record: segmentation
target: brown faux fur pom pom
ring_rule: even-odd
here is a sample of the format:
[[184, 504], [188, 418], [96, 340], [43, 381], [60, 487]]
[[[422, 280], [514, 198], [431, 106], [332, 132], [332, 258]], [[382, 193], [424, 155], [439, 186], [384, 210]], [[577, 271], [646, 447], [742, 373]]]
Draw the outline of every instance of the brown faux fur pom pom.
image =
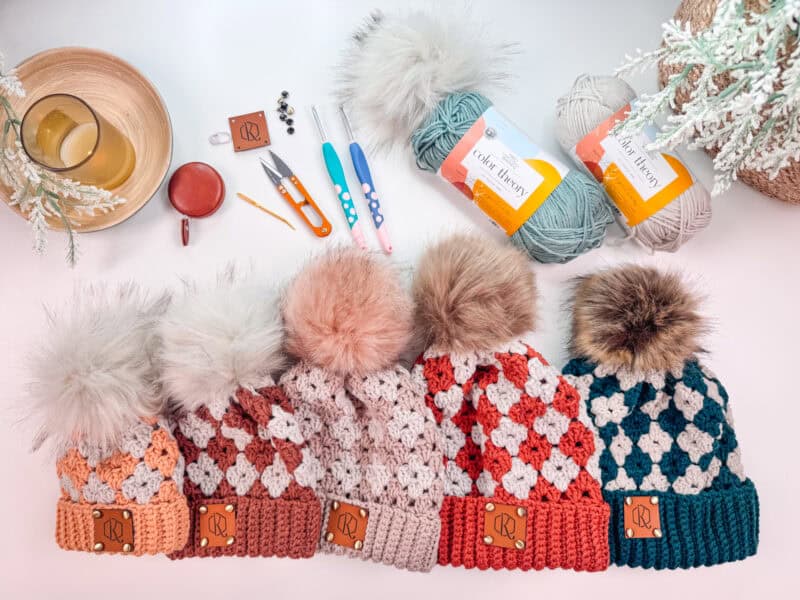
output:
[[575, 293], [571, 348], [573, 355], [612, 367], [625, 367], [639, 371], [662, 371], [681, 368], [686, 360], [702, 350], [699, 339], [707, 329], [698, 311], [699, 299], [688, 291], [678, 275], [636, 265], [624, 265], [578, 279]]
[[515, 339], [534, 328], [536, 313], [536, 293], [535, 278], [527, 257], [511, 245], [501, 244], [484, 237], [459, 234], [438, 243], [428, 249], [421, 259], [414, 280], [413, 290], [416, 307], [416, 323], [420, 342], [443, 350], [456, 352], [485, 351]]

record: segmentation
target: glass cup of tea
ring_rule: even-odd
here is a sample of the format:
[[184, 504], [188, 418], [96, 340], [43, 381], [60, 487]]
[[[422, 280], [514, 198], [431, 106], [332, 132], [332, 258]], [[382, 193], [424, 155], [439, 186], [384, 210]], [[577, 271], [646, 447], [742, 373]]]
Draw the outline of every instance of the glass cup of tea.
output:
[[133, 171], [136, 160], [134, 149], [129, 139], [80, 98], [69, 94], [52, 94], [39, 99], [26, 111], [21, 124], [21, 141], [25, 152], [34, 162], [47, 169], [84, 184], [97, 186], [108, 190], [116, 188], [126, 181]]

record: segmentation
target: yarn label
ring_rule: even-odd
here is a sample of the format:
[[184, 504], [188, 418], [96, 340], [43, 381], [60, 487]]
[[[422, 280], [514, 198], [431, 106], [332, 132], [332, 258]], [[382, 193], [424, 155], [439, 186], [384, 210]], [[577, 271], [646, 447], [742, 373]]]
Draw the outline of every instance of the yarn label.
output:
[[588, 134], [573, 148], [572, 152], [577, 162], [583, 165], [596, 180], [601, 183], [622, 214], [626, 217], [629, 226], [636, 226], [660, 210], [688, 189], [693, 183], [692, 175], [679, 159], [671, 154], [648, 151], [645, 147], [655, 139], [656, 129], [649, 125], [637, 134], [621, 136], [610, 133], [614, 126], [625, 119], [632, 106], [627, 104]]
[[538, 147], [493, 107], [489, 107], [458, 142], [442, 164], [438, 174], [454, 185], [476, 204], [493, 222], [511, 236], [524, 224], [561, 182], [568, 172], [568, 167]]

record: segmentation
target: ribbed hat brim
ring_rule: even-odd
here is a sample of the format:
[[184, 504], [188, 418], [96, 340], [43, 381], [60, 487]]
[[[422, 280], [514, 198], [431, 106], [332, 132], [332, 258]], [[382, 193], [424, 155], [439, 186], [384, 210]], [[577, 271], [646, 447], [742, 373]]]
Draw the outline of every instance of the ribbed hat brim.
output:
[[[604, 492], [604, 496], [611, 508], [611, 518], [609, 528], [609, 541], [612, 564], [659, 569], [671, 569], [709, 566], [743, 559], [756, 554], [759, 534], [759, 504], [756, 489], [749, 479], [740, 485], [726, 490], [701, 492], [696, 495], [681, 495], [673, 493], [652, 493]], [[658, 497], [662, 538], [630, 539], [625, 538], [624, 511], [625, 498], [632, 495], [653, 495]]]

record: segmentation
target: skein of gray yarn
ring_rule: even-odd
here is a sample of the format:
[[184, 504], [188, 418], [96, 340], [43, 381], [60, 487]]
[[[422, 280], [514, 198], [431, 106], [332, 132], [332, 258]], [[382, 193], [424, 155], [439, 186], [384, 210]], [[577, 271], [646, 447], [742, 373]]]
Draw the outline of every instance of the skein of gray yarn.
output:
[[[584, 74], [578, 77], [569, 92], [557, 100], [556, 135], [562, 148], [569, 153], [581, 139], [625, 105], [636, 99], [636, 92], [622, 79], [611, 76], [592, 76]], [[711, 222], [711, 205], [710, 194], [696, 179], [691, 187], [645, 221], [633, 227], [629, 227], [622, 216], [616, 220], [628, 234], [646, 247], [654, 250], [673, 252]]]

